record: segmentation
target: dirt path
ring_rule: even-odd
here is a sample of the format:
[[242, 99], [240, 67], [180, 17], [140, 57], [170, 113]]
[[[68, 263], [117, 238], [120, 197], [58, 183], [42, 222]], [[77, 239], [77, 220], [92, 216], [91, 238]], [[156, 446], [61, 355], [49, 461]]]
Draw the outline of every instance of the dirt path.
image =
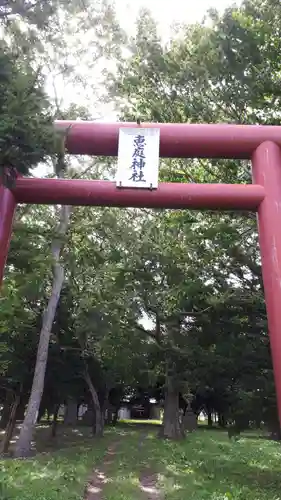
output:
[[147, 470], [144, 470], [140, 478], [140, 486], [141, 490], [143, 493], [143, 499], [146, 500], [162, 500], [163, 496], [160, 489], [157, 487], [158, 477], [156, 473], [149, 469], [145, 469]]
[[[143, 494], [143, 500], [162, 500], [163, 496], [160, 490], [157, 485], [158, 479], [158, 475], [151, 468], [147, 467], [142, 472], [139, 479], [140, 483], [140, 488]], [[140, 434], [139, 447], [145, 446], [145, 441], [148, 433], [144, 432]]]
[[[115, 457], [119, 442], [115, 442], [107, 449], [101, 466], [94, 469], [85, 489], [84, 500], [103, 500], [103, 492], [105, 484], [109, 481], [107, 474], [109, 467], [113, 462]], [[163, 500], [163, 496], [160, 489], [157, 487], [158, 477], [156, 473], [150, 467], [145, 467], [139, 477], [139, 486], [143, 500]], [[139, 445], [140, 447], [145, 446], [146, 433], [142, 433], [140, 436]]]
[[104, 459], [103, 464], [98, 468], [94, 469], [85, 490], [84, 500], [102, 500], [102, 494], [104, 486], [108, 480], [106, 475], [108, 467], [113, 461], [118, 443], [116, 442], [111, 445], [107, 450]]

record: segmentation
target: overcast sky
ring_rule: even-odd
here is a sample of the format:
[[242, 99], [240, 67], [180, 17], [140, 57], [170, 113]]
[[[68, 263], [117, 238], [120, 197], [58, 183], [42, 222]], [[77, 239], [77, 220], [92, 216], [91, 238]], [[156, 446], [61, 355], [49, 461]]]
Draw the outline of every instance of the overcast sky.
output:
[[[136, 26], [135, 21], [141, 8], [145, 8], [149, 10], [156, 21], [158, 26], [158, 32], [164, 41], [168, 40], [171, 34], [172, 25], [176, 23], [186, 24], [190, 24], [201, 21], [207, 13], [210, 8], [216, 8], [219, 12], [223, 12], [227, 7], [241, 4], [241, 0], [151, 0], [115, 0], [116, 12], [120, 23], [127, 33], [134, 37]], [[99, 121], [116, 121], [116, 113], [111, 111], [109, 107], [103, 107], [103, 116], [99, 118]]]
[[[158, 26], [158, 33], [164, 41], [168, 41], [172, 34], [171, 29], [173, 24], [177, 23], [184, 24], [189, 24], [201, 21], [211, 7], [215, 7], [220, 13], [227, 7], [241, 4], [241, 0], [136, 0], [115, 0], [115, 6], [118, 19], [122, 27], [130, 36], [134, 36], [136, 29], [136, 19], [141, 8], [146, 8], [150, 11]], [[94, 119], [102, 121], [116, 121], [116, 114], [113, 110], [111, 105], [98, 104], [92, 97], [92, 86], [88, 90], [83, 86], [69, 82], [66, 87], [66, 82], [59, 76], [50, 74], [46, 82], [46, 89], [50, 97], [54, 97], [54, 89], [55, 87], [57, 97], [60, 98], [66, 107], [74, 102], [79, 105], [88, 107]], [[93, 79], [97, 82], [101, 75], [101, 71], [104, 67], [104, 61], [96, 65], [96, 77], [93, 72], [89, 75], [87, 61], [80, 60], [80, 74], [85, 81]], [[91, 108], [93, 105], [93, 114]]]
[[132, 18], [136, 18], [138, 12], [140, 8], [146, 8], [150, 10], [153, 16], [157, 21], [159, 25], [159, 29], [161, 34], [164, 38], [169, 36], [170, 25], [175, 22], [186, 23], [193, 23], [201, 20], [207, 12], [209, 8], [213, 7], [217, 8], [220, 12], [230, 5], [241, 4], [240, 0], [235, 1], [227, 0], [115, 0], [117, 12], [119, 18], [124, 28], [129, 32], [133, 34], [134, 26], [132, 22]]

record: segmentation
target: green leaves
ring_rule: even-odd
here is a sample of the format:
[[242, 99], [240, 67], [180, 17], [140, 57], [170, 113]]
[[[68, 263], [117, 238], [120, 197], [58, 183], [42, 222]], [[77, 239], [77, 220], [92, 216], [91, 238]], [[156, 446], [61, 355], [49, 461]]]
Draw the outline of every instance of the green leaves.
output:
[[38, 76], [27, 62], [20, 61], [11, 50], [4, 46], [2, 41], [2, 50], [0, 60], [1, 71], [0, 80], [0, 110], [2, 118], [0, 128], [0, 164], [1, 174], [5, 181], [13, 172], [18, 172], [22, 174], [28, 174], [30, 169], [42, 161], [49, 155], [54, 153], [54, 144], [52, 118], [49, 106], [41, 84], [38, 80]]
[[[194, 389], [210, 384], [215, 390], [226, 391], [231, 396], [234, 380], [237, 392], [249, 399], [259, 372], [258, 386], [270, 389], [272, 378], [265, 325], [265, 315], [255, 221], [251, 218], [231, 213], [223, 214], [179, 212], [168, 212], [148, 212], [147, 217], [139, 218], [135, 239], [129, 243], [130, 262], [124, 287], [131, 285], [132, 309], [136, 316], [146, 313], [151, 321], [148, 336], [156, 349], [161, 341], [160, 358], [172, 356], [176, 361], [178, 376], [189, 381]], [[130, 41], [131, 56], [120, 64], [118, 74], [112, 78], [110, 87], [111, 95], [116, 96], [121, 118], [135, 120], [136, 112], [143, 121], [166, 122], [189, 122], [280, 123], [279, 115], [280, 33], [281, 8], [275, 0], [261, 1], [245, 1], [241, 8], [228, 8], [221, 16], [213, 12], [210, 23], [184, 27], [168, 46], [159, 44], [155, 23], [147, 13], [140, 15], [136, 39]], [[218, 160], [165, 160], [161, 161], [160, 180], [173, 182], [246, 183], [251, 182], [250, 166], [247, 162]], [[160, 333], [156, 340], [155, 324], [157, 314], [161, 324]]]
[[[66, 283], [53, 327], [48, 374], [48, 393], [58, 383], [60, 395], [72, 391], [79, 395], [82, 360], [86, 358], [99, 386], [150, 384], [163, 379], [167, 361], [174, 365], [179, 387], [188, 387], [191, 392], [212, 390], [217, 410], [220, 403], [224, 411], [236, 406], [240, 397], [245, 407], [260, 409], [257, 400], [273, 396], [272, 377], [262, 291], [256, 227], [253, 218], [231, 213], [227, 214], [185, 211], [117, 210], [110, 208], [100, 209], [78, 208], [73, 215], [71, 231], [65, 240]], [[146, 11], [140, 15], [136, 37], [128, 42], [129, 58], [121, 59], [123, 41], [118, 43], [120, 32], [111, 8], [92, 10], [94, 22], [73, 4], [77, 22], [75, 37], [83, 30], [96, 37], [90, 51], [87, 44], [79, 45], [75, 53], [80, 60], [86, 53], [85, 66], [92, 68], [102, 53], [121, 56], [117, 75], [111, 75], [109, 90], [119, 108], [122, 119], [162, 122], [196, 122], [279, 123], [280, 26], [281, 10], [275, 1], [250, 0], [238, 8], [227, 9], [222, 16], [213, 15], [210, 25], [186, 26], [166, 48], [159, 41], [156, 24]], [[32, 365], [39, 320], [49, 286], [51, 261], [47, 258], [53, 225], [53, 214], [48, 208], [34, 209], [17, 224], [17, 235], [13, 240], [5, 285], [7, 294], [1, 303], [3, 312], [0, 329], [4, 347], [0, 354], [5, 374], [18, 378], [16, 363], [26, 355], [28, 368]], [[51, 111], [45, 96], [40, 75], [34, 72], [29, 51], [23, 56], [4, 45], [0, 67], [0, 167], [15, 169], [24, 174], [58, 150], [51, 126]], [[161, 160], [160, 180], [171, 182], [248, 183], [251, 179], [249, 164], [241, 161], [196, 159], [178, 160]], [[51, 68], [56, 67], [64, 82], [80, 85], [73, 63], [64, 57], [65, 40], [55, 25], [54, 9], [58, 3], [50, 1], [50, 14], [46, 18], [48, 47], [56, 45], [56, 54], [51, 57], [41, 52], [40, 61], [47, 61]], [[26, 18], [26, 22], [36, 25], [36, 41], [43, 42], [39, 6], [34, 4], [31, 10], [37, 18]], [[96, 176], [111, 176], [111, 166], [104, 160], [96, 169]], [[86, 110], [78, 105], [69, 108], [73, 116], [91, 116], [90, 107]], [[63, 32], [73, 35], [73, 23], [64, 22]]]

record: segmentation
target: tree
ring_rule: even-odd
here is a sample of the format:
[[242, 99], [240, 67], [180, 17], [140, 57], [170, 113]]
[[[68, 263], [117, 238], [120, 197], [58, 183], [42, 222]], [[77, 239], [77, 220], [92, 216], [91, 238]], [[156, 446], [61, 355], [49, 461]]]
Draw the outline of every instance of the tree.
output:
[[[69, 244], [68, 277], [70, 287], [72, 291], [74, 327], [73, 347], [79, 348], [84, 367], [82, 374], [91, 392], [95, 411], [95, 434], [101, 434], [103, 430], [102, 414], [106, 409], [106, 405], [109, 401], [112, 390], [116, 388], [120, 390], [141, 380], [144, 376], [144, 368], [147, 364], [146, 354], [140, 339], [132, 335], [127, 326], [127, 320], [129, 303], [123, 290], [123, 281], [120, 275], [120, 269], [123, 264], [122, 242], [117, 247], [116, 242], [120, 233], [122, 221], [126, 220], [126, 214], [112, 209], [101, 210], [97, 209], [80, 208], [75, 212]], [[97, 393], [104, 393], [103, 397], [98, 401]]]
[[[54, 70], [55, 65], [64, 75], [69, 74], [70, 68], [69, 63], [58, 59], [54, 55], [54, 44], [56, 40], [60, 42], [55, 49], [57, 54], [62, 47], [61, 39], [57, 38], [58, 26], [54, 24], [58, 20], [60, 26], [66, 12], [61, 8], [65, 5], [77, 19], [80, 28], [87, 28], [89, 33], [92, 32], [95, 37], [95, 46], [96, 50], [93, 59], [97, 62], [98, 58], [110, 52], [111, 43], [116, 41], [117, 24], [114, 25], [114, 12], [106, 2], [102, 2], [96, 9], [89, 9], [87, 22], [83, 21], [84, 15], [79, 19], [80, 8], [78, 4], [73, 5], [68, 2], [46, 2], [44, 10], [42, 5], [33, 2], [22, 5], [16, 5], [14, 10], [7, 8], [4, 16], [7, 21], [6, 30], [12, 45], [17, 43], [16, 53], [18, 57], [30, 62], [31, 58], [35, 53], [38, 64], [48, 62], [48, 70]], [[26, 414], [17, 445], [15, 456], [25, 456], [30, 452], [32, 436], [38, 413], [44, 386], [44, 380], [51, 329], [64, 278], [63, 268], [61, 264], [61, 250], [68, 225], [70, 211], [69, 207], [62, 207], [58, 234], [54, 235], [52, 246], [53, 268], [53, 283], [49, 301], [43, 319], [43, 325], [41, 331], [37, 355], [33, 384]], [[57, 153], [58, 157], [62, 158], [60, 149], [61, 137], [58, 141], [54, 141], [52, 132], [52, 153]], [[10, 22], [8, 18], [16, 14], [20, 14], [27, 25], [26, 33], [21, 26], [17, 21], [17, 16]], [[56, 116], [60, 111], [60, 101], [55, 90], [54, 100]], [[63, 157], [63, 168], [56, 168], [56, 172], [60, 177], [65, 169], [64, 158]], [[112, 30], [102, 31], [104, 26], [108, 27], [108, 20], [112, 21]], [[82, 50], [85, 54], [86, 46], [79, 46], [79, 57]], [[47, 52], [43, 52], [43, 41], [47, 43]], [[19, 145], [20, 152], [24, 145], [27, 142], [24, 138], [24, 143]], [[42, 158], [36, 158], [33, 163], [37, 163]], [[63, 26], [66, 31], [68, 27], [64, 22]], [[22, 166], [22, 173], [28, 172]], [[63, 42], [66, 44], [67, 32]], [[73, 106], [70, 106], [71, 111], [73, 114]], [[46, 14], [45, 20], [43, 22], [44, 14]], [[80, 107], [76, 107], [76, 113]]]
[[2, 116], [0, 133], [1, 141], [1, 149], [0, 160], [1, 176], [5, 183], [15, 179], [17, 171], [26, 175], [33, 166], [46, 159], [48, 155], [54, 154], [55, 145], [50, 106], [43, 90], [43, 83], [38, 75], [33, 72], [31, 65], [27, 62], [15, 59], [13, 53], [2, 40], [1, 47], [1, 81], [0, 85], [1, 95], [0, 107]]
[[[120, 64], [118, 75], [112, 75], [111, 97], [116, 96], [116, 103], [122, 119], [133, 119], [137, 116], [143, 121], [170, 122], [200, 122], [221, 121], [239, 123], [279, 123], [278, 111], [269, 104], [279, 100], [278, 76], [280, 61], [279, 41], [280, 5], [275, 2], [246, 1], [240, 8], [228, 8], [221, 17], [215, 12], [211, 13], [212, 26], [198, 25], [185, 27], [175, 40], [166, 47], [161, 45], [155, 24], [147, 12], [140, 14], [137, 36], [130, 44], [131, 56]], [[272, 371], [269, 355], [259, 261], [259, 256], [256, 250], [257, 238], [256, 229], [251, 216], [243, 220], [239, 214], [210, 215], [185, 213], [175, 215], [175, 233], [179, 235], [182, 225], [188, 225], [184, 233], [206, 238], [206, 243], [197, 238], [194, 261], [195, 273], [191, 282], [196, 283], [201, 271], [208, 286], [211, 307], [207, 315], [199, 314], [203, 309], [198, 307], [203, 297], [200, 287], [194, 293], [188, 292], [187, 296], [199, 312], [191, 327], [201, 338], [201, 347], [196, 341], [192, 352], [194, 336], [189, 333], [186, 338], [189, 363], [199, 365], [208, 359], [208, 371], [213, 370], [214, 378], [211, 385], [232, 394], [233, 403], [237, 392], [246, 394], [263, 393], [262, 386], [271, 391]], [[161, 179], [182, 182], [250, 182], [250, 172], [248, 162], [196, 160], [162, 161]], [[195, 391], [207, 383], [206, 370], [198, 369], [193, 365], [193, 374], [189, 373], [188, 381]], [[211, 331], [207, 326], [207, 316], [215, 319], [217, 334], [213, 332], [211, 344], [206, 340]], [[225, 380], [224, 387], [219, 386], [217, 367], [224, 365]], [[259, 365], [262, 375], [255, 386], [253, 376], [254, 371]], [[222, 339], [228, 330], [233, 332], [231, 346]], [[162, 302], [158, 301], [154, 307], [154, 314], [163, 314]], [[255, 362], [251, 359], [254, 338], [259, 356], [254, 356]], [[246, 364], [241, 367], [241, 354], [247, 348]], [[151, 255], [157, 250], [163, 252], [163, 246], [155, 246]], [[179, 347], [173, 333], [170, 338]], [[181, 366], [178, 357], [173, 366]], [[234, 316], [237, 329], [231, 326]], [[149, 290], [149, 286], [146, 282], [143, 290]], [[198, 378], [198, 384], [194, 378], [194, 371]], [[156, 258], [157, 267], [161, 258]], [[152, 262], [147, 256], [145, 262]], [[230, 365], [229, 351], [232, 355]]]
[[[138, 387], [156, 387], [159, 394], [165, 393], [164, 437], [178, 438], [183, 436], [180, 408], [191, 407], [198, 413], [202, 409], [219, 413], [220, 421], [272, 421], [277, 417], [269, 350], [256, 227], [252, 215], [177, 211], [94, 209], [82, 207], [74, 211], [67, 237], [59, 240], [64, 249], [65, 278], [56, 313], [51, 315], [52, 330], [44, 331], [44, 356], [40, 374], [40, 386], [35, 394], [36, 405], [27, 410], [28, 433], [24, 448], [29, 449], [32, 430], [42, 394], [48, 344], [50, 338], [50, 352], [40, 413], [47, 407], [53, 412], [59, 403], [80, 393], [85, 401], [94, 407], [92, 423], [94, 433], [102, 434], [104, 413], [112, 392], [133, 392]], [[116, 98], [122, 118], [156, 121], [240, 121], [269, 123], [277, 117], [268, 104], [268, 97], [278, 100], [279, 43], [278, 22], [272, 15], [272, 2], [251, 1], [244, 4], [241, 9], [229, 9], [221, 18], [212, 12], [212, 26], [199, 25], [186, 27], [169, 46], [163, 47], [158, 38], [156, 25], [146, 12], [141, 16], [136, 39], [130, 42], [131, 57], [124, 60], [109, 87]], [[0, 354], [4, 368], [5, 382], [9, 388], [26, 378], [15, 365], [20, 352], [21, 320], [30, 345], [20, 354], [28, 357], [31, 367], [35, 359], [36, 339], [42, 307], [46, 306], [51, 286], [50, 259], [45, 263], [46, 245], [51, 244], [55, 223], [53, 210], [38, 208], [30, 210], [29, 221], [23, 209], [22, 232], [14, 243], [19, 252], [12, 253], [6, 281], [8, 295], [2, 324], [4, 347]], [[249, 182], [250, 172], [248, 162], [210, 160], [163, 160], [160, 174], [161, 180], [184, 182]], [[81, 160], [87, 178], [112, 176], [114, 165], [105, 158], [99, 164]], [[68, 108], [63, 100], [63, 113], [70, 112], [71, 116], [91, 116], [90, 112], [73, 105]], [[66, 71], [59, 60], [59, 74], [74, 84], [66, 58]], [[26, 243], [26, 231], [38, 232], [40, 239], [31, 245]], [[51, 29], [54, 18], [50, 17], [46, 32], [53, 44], [56, 35]], [[106, 48], [110, 47], [117, 31], [103, 38]], [[68, 175], [78, 176], [74, 162], [69, 168]], [[56, 113], [62, 102], [55, 92]], [[85, 47], [80, 46], [76, 54], [82, 57]], [[28, 277], [28, 286], [24, 287], [23, 272]], [[56, 58], [51, 58], [50, 67], [56, 67]], [[105, 45], [97, 43], [97, 54]], [[42, 54], [40, 60], [48, 60], [48, 54]], [[25, 383], [29, 390], [32, 384], [29, 378]], [[32, 283], [38, 292], [32, 295]], [[10, 338], [10, 328], [14, 336], [14, 343]], [[14, 310], [18, 316], [13, 325]], [[119, 53], [115, 44], [113, 54]], [[242, 45], [243, 57], [238, 54]]]
[[[16, 445], [15, 454], [16, 457], [25, 457], [30, 454], [34, 429], [37, 419], [44, 387], [44, 383], [48, 354], [51, 331], [64, 280], [64, 268], [62, 262], [62, 257], [63, 243], [68, 229], [71, 211], [71, 207], [63, 205], [60, 209], [60, 220], [59, 225], [53, 239], [51, 252], [52, 256], [53, 277], [50, 295], [46, 309], [43, 315], [42, 326], [40, 334], [33, 381], [29, 400], [26, 413], [21, 429], [19, 438]], [[64, 163], [57, 167], [58, 176], [62, 177], [65, 167]]]

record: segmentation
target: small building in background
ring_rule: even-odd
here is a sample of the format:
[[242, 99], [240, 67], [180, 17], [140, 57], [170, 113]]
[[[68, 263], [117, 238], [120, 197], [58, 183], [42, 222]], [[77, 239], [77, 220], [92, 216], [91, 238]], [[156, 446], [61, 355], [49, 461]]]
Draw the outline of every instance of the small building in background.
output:
[[137, 420], [161, 420], [162, 409], [161, 405], [154, 399], [151, 399], [143, 401], [140, 399], [134, 398], [129, 401], [127, 400], [122, 402], [118, 415], [120, 420], [126, 420], [130, 419]]
[[131, 412], [130, 408], [124, 406], [120, 408], [118, 414], [118, 419], [123, 420], [129, 420], [131, 417]]

